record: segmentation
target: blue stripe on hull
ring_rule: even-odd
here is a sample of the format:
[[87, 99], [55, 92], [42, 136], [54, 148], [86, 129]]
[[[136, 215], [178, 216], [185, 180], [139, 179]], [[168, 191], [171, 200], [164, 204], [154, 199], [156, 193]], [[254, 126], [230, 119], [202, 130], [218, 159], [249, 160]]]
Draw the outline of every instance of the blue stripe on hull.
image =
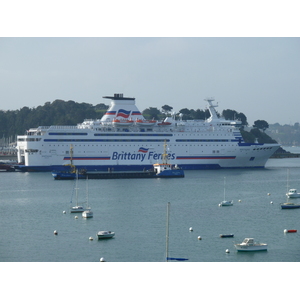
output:
[[[151, 165], [112, 165], [108, 166], [92, 165], [79, 165], [77, 169], [85, 169], [88, 171], [107, 171], [110, 169], [116, 171], [139, 171], [148, 170], [154, 167]], [[15, 167], [18, 171], [27, 172], [45, 172], [60, 171], [69, 170], [69, 167], [61, 165], [45, 166], [27, 166], [19, 165]], [[202, 170], [221, 169], [225, 169], [218, 164], [186, 164], [182, 165], [178, 164], [179, 167], [183, 170]], [[258, 167], [226, 167], [226, 169], [234, 169], [253, 168], [265, 168], [262, 166]]]

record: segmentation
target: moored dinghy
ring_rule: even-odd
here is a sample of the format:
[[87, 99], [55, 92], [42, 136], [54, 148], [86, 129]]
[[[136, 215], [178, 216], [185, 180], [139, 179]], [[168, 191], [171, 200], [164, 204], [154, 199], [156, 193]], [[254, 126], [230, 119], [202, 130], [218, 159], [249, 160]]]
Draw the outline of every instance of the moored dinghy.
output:
[[99, 231], [97, 234], [98, 240], [101, 239], [106, 239], [114, 237], [115, 233], [111, 231]]
[[287, 202], [285, 203], [281, 203], [281, 208], [284, 209], [293, 209], [300, 208], [300, 204], [296, 204], [292, 202]]
[[234, 237], [234, 234], [220, 234], [220, 238], [229, 238]]

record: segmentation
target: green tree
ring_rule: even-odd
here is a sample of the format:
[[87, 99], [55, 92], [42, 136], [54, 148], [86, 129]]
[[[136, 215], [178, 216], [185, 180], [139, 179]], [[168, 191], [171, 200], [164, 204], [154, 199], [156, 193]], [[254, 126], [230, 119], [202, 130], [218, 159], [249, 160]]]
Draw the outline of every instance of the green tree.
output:
[[162, 105], [162, 111], [167, 114], [168, 113], [172, 111], [173, 107], [172, 107], [168, 105], [164, 105], [163, 107]]
[[260, 129], [264, 131], [268, 128], [269, 128], [269, 126], [268, 122], [267, 122], [264, 120], [256, 120], [254, 123], [253, 127]]
[[159, 119], [159, 115], [162, 113], [156, 108], [151, 107], [146, 109], [141, 113], [144, 115], [146, 119], [157, 119], [155, 120]]
[[234, 110], [226, 109], [227, 110], [223, 110], [222, 115], [226, 120], [238, 120], [242, 122], [242, 125], [246, 126], [248, 125], [247, 118], [243, 113], [238, 113], [238, 112]]

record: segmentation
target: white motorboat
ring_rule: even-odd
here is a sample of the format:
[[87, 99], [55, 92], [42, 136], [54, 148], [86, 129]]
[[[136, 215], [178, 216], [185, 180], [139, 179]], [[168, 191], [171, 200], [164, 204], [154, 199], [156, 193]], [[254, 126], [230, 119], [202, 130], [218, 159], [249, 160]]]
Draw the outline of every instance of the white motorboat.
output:
[[115, 233], [111, 231], [99, 231], [97, 234], [98, 240], [101, 239], [105, 239], [114, 237]]
[[93, 217], [93, 213], [89, 207], [87, 210], [86, 208], [86, 210], [82, 212], [82, 217], [87, 218], [89, 218]]
[[288, 168], [287, 170], [287, 191], [286, 196], [289, 198], [300, 198], [300, 193], [297, 193], [297, 189], [292, 188], [291, 190], [289, 187], [289, 175], [290, 173]]
[[296, 189], [289, 189], [289, 190], [286, 194], [287, 197], [290, 198], [300, 198], [300, 194], [299, 192], [298, 194]]
[[234, 244], [235, 247], [237, 251], [241, 252], [244, 251], [252, 252], [253, 251], [266, 251], [267, 249], [267, 244], [265, 243], [260, 243], [254, 242], [254, 239], [252, 238], [245, 238], [243, 242], [238, 244]]

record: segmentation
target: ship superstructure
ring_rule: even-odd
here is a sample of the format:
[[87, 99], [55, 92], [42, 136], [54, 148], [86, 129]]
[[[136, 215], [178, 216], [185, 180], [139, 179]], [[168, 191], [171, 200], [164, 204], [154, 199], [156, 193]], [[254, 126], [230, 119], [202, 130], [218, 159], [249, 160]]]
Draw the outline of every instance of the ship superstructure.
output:
[[182, 116], [177, 117], [168, 117], [161, 121], [145, 119], [135, 104], [135, 98], [124, 97], [122, 93], [103, 97], [111, 100], [111, 105], [101, 120], [85, 120], [76, 126], [41, 126], [27, 131], [26, 135], [18, 136], [17, 143], [18, 156], [19, 168], [24, 171], [42, 171], [63, 170], [70, 161], [76, 166], [91, 170], [139, 170], [150, 169], [152, 165], [162, 159], [164, 142], [168, 144], [168, 159], [173, 165], [177, 165], [184, 170], [193, 169], [248, 168], [262, 168], [270, 156], [281, 146], [277, 144], [245, 143], [239, 129], [241, 122], [226, 120], [219, 117], [212, 99], [206, 99], [211, 118], [204, 120], [182, 120]]

